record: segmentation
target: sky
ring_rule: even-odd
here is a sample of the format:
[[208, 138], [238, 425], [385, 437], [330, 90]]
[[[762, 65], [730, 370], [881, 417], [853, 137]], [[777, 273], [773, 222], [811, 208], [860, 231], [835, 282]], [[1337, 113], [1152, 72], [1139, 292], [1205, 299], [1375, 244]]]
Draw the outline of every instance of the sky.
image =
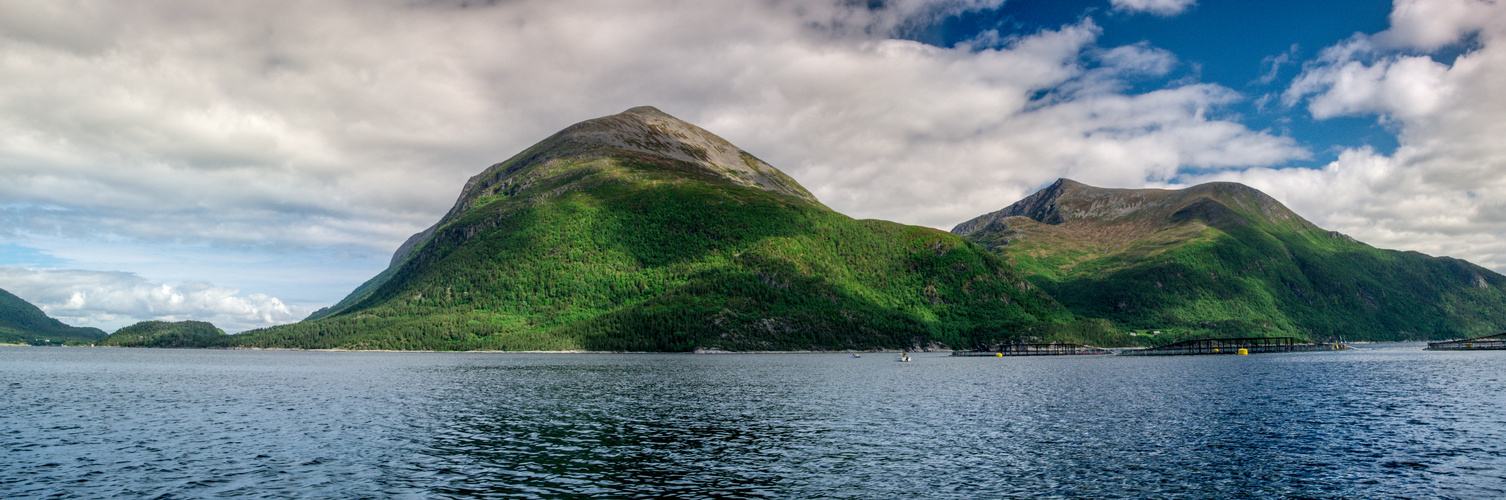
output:
[[1004, 207], [1061, 177], [1103, 187], [1182, 187], [1208, 181], [1239, 181], [1265, 191], [1311, 221], [1378, 247], [1452, 256], [1506, 272], [1506, 91], [1506, 4], [1482, 0], [857, 0], [137, 1], [0, 0], [0, 286], [66, 323], [112, 330], [143, 320], [205, 320], [232, 332], [298, 321], [383, 270], [401, 241], [437, 221], [454, 201], [467, 178], [573, 123], [647, 104], [710, 130], [786, 172], [832, 208], [848, 215], [943, 228]]

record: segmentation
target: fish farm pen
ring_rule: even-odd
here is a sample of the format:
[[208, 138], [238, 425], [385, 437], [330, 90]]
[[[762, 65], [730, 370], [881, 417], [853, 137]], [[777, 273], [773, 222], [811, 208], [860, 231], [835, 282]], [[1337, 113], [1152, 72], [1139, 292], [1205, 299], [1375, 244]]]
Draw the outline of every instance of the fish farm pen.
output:
[[1154, 348], [1121, 350], [1120, 356], [1149, 356], [1247, 354], [1282, 352], [1299, 352], [1343, 349], [1344, 346], [1329, 344], [1299, 343], [1292, 337], [1251, 337], [1243, 338], [1203, 339], [1189, 340]]
[[1471, 339], [1447, 341], [1441, 342], [1432, 342], [1428, 343], [1427, 350], [1506, 350], [1506, 333], [1502, 333], [1493, 335]]
[[1112, 354], [1112, 351], [1087, 345], [1067, 343], [1014, 343], [1012, 344], [1001, 344], [996, 348], [992, 348], [969, 351], [961, 351], [953, 352], [952, 356], [1001, 357], [1008, 356], [1048, 356], [1071, 355], [1099, 355]]

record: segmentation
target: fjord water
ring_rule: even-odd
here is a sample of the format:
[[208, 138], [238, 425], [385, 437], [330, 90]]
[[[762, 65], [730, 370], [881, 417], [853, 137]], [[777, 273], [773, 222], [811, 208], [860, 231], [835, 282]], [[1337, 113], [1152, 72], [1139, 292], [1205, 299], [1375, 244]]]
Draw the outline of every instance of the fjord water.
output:
[[324, 497], [976, 498], [991, 497], [1383, 497], [1484, 498], [1506, 496], [1506, 352], [1425, 352], [1413, 343], [1340, 352], [1188, 357], [955, 358], [925, 352], [902, 364], [892, 354], [662, 355], [312, 352], [0, 347], [0, 495], [4, 497]]

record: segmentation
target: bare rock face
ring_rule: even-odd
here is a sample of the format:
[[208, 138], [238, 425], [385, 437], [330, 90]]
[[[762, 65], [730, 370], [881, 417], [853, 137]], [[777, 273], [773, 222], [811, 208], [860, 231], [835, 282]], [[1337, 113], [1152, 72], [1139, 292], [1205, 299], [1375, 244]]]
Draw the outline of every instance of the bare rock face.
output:
[[637, 152], [676, 160], [700, 166], [708, 171], [722, 176], [735, 184], [777, 192], [816, 202], [812, 195], [786, 175], [759, 159], [704, 129], [676, 118], [650, 106], [634, 107], [619, 114], [587, 121], [571, 126], [544, 143], [570, 150], [624, 152]]
[[773, 191], [816, 203], [814, 196], [788, 176], [749, 153], [710, 132], [648, 106], [641, 106], [613, 115], [577, 123], [538, 143], [506, 161], [492, 166], [469, 180], [446, 220], [476, 205], [478, 199], [497, 195], [529, 181], [519, 177], [561, 160], [584, 160], [607, 157], [647, 157], [659, 161], [671, 161], [699, 168], [703, 173], [737, 185]]

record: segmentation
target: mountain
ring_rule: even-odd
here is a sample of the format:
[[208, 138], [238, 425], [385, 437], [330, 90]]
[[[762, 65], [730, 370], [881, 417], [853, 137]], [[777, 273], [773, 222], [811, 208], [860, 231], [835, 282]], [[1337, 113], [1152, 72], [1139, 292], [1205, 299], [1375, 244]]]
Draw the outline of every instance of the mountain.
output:
[[96, 328], [80, 327], [72, 327], [48, 316], [37, 307], [6, 291], [0, 289], [0, 343], [21, 343], [35, 345], [56, 345], [71, 341], [92, 341], [105, 337], [105, 332]]
[[1048, 335], [1074, 317], [991, 254], [961, 238], [942, 231], [875, 220], [856, 220], [830, 210], [790, 177], [718, 136], [648, 106], [576, 124], [469, 179], [452, 209], [433, 226], [413, 236], [397, 250], [389, 267], [338, 303], [299, 323], [237, 334], [225, 345], [304, 348], [673, 351], [910, 348], [994, 343], [1028, 327]]
[[1317, 340], [1395, 340], [1464, 337], [1499, 332], [1506, 324], [1506, 277], [1463, 260], [1379, 249], [1313, 225], [1262, 192], [1237, 183], [1210, 183], [1179, 190], [1098, 188], [1063, 179], [1005, 208], [956, 225], [952, 231], [1004, 257], [1032, 282], [1079, 316], [1110, 319], [1123, 330], [1167, 332], [1166, 340], [1199, 336], [1294, 335]]
[[120, 329], [93, 344], [97, 346], [177, 348], [178, 347], [199, 347], [215, 345], [224, 341], [229, 337], [224, 331], [207, 322], [195, 321], [166, 322], [161, 321], [143, 321]]

